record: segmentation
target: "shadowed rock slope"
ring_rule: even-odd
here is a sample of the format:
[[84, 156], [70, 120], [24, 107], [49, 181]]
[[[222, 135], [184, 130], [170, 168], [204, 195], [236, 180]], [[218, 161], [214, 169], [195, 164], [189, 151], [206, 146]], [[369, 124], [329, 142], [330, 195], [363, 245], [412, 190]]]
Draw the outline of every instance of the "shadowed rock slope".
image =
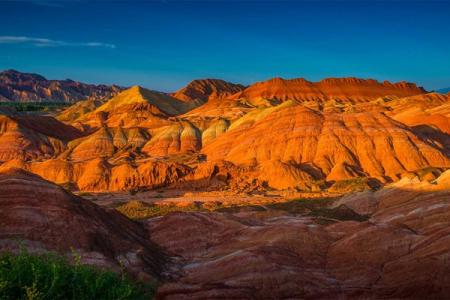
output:
[[[173, 270], [173, 279], [163, 284], [158, 290], [158, 299], [208, 299], [215, 298], [240, 299], [445, 299], [450, 291], [449, 269], [450, 235], [449, 225], [450, 206], [448, 202], [450, 196], [449, 175], [447, 171], [435, 183], [421, 182], [416, 178], [406, 180], [385, 190], [355, 194], [352, 199], [336, 203], [336, 208], [329, 210], [326, 217], [301, 216], [294, 213], [281, 215], [270, 212], [243, 212], [234, 214], [204, 213], [175, 213], [148, 221], [149, 233], [152, 239], [174, 256], [181, 257], [178, 270]], [[344, 205], [348, 205], [362, 214], [370, 214], [369, 219], [341, 220], [338, 211], [349, 211]], [[368, 202], [372, 208], [368, 210], [359, 205]]]
[[107, 211], [88, 201], [69, 193], [60, 187], [37, 176], [18, 169], [8, 169], [0, 172], [0, 249], [17, 251], [21, 247], [25, 247], [35, 251], [57, 251], [61, 253], [69, 254], [75, 251], [80, 254], [84, 263], [99, 265], [119, 270], [121, 265], [136, 275], [156, 277], [160, 272], [164, 258], [158, 247], [146, 239], [145, 231], [143, 227], [114, 211]]

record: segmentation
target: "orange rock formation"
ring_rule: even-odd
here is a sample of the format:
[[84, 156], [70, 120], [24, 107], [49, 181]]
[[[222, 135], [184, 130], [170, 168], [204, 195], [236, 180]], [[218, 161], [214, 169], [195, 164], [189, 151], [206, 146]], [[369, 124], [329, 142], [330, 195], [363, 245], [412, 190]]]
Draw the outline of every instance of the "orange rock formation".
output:
[[[5, 167], [11, 166], [22, 167], [58, 183], [64, 183], [77, 189], [94, 191], [121, 190], [177, 184], [207, 182], [199, 176], [205, 163], [218, 166], [223, 160], [232, 165], [225, 183], [226, 187], [247, 190], [260, 189], [264, 186], [276, 189], [293, 189], [308, 190], [329, 186], [335, 182], [362, 177], [374, 178], [380, 182], [396, 181], [406, 173], [417, 173], [431, 167], [443, 170], [449, 167], [450, 140], [449, 135], [449, 96], [432, 93], [428, 94], [413, 84], [381, 82], [353, 78], [327, 79], [314, 83], [301, 79], [286, 80], [277, 78], [245, 87], [218, 80], [195, 80], [172, 96], [135, 86], [106, 101], [89, 100], [80, 102], [60, 113], [56, 118], [16, 114], [6, 111], [0, 117], [0, 159]], [[152, 172], [143, 171], [145, 165], [151, 165]]]

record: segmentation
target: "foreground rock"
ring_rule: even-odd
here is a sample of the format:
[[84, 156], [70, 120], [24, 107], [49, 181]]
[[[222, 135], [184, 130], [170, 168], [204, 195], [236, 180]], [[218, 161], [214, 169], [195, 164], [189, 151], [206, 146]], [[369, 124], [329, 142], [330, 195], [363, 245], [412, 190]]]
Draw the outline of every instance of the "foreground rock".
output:
[[145, 231], [143, 227], [114, 211], [107, 211], [88, 201], [73, 195], [58, 186], [46, 181], [39, 177], [21, 170], [11, 169], [0, 172], [0, 250], [18, 251], [22, 246], [33, 251], [55, 251], [65, 254], [78, 253], [84, 263], [96, 265], [120, 270], [124, 266], [129, 272], [147, 279], [156, 278], [160, 273], [164, 258], [158, 247], [146, 239]]
[[[213, 213], [174, 213], [148, 222], [149, 233], [152, 239], [174, 256], [179, 257], [179, 271], [173, 271], [174, 279], [161, 286], [158, 291], [158, 299], [335, 299], [445, 299], [450, 292], [450, 279], [448, 275], [450, 268], [450, 229], [450, 189], [447, 172], [433, 185], [422, 181], [416, 189], [414, 184], [392, 187], [386, 191], [370, 192], [370, 199], [376, 203], [369, 221], [340, 221], [329, 216], [325, 219], [291, 215], [279, 217], [267, 211], [267, 217], [261, 219], [261, 213], [240, 213], [232, 215]], [[356, 194], [352, 202], [356, 205], [366, 197], [368, 193]]]
[[[334, 207], [324, 207], [308, 212], [270, 206], [254, 209], [248, 208], [229, 213], [173, 213], [146, 221], [140, 224], [69, 193], [57, 186], [22, 170], [10, 169], [0, 172], [0, 249], [17, 251], [21, 246], [36, 251], [57, 251], [64, 254], [76, 252], [81, 255], [83, 262], [119, 270], [120, 265], [145, 280], [162, 279], [156, 298], [161, 299], [332, 299], [444, 299], [450, 292], [450, 242], [450, 172], [445, 172], [432, 183], [414, 178], [407, 178], [376, 192], [364, 192], [345, 197], [334, 203]], [[170, 257], [171, 263], [167, 265], [165, 257]]]

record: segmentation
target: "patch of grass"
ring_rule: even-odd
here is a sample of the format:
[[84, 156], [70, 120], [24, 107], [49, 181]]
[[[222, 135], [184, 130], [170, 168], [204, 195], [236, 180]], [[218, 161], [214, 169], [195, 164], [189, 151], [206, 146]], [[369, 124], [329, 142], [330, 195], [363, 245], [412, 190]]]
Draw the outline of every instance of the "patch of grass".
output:
[[358, 214], [346, 206], [342, 206], [337, 208], [328, 208], [338, 198], [325, 197], [323, 198], [307, 198], [297, 199], [285, 202], [270, 203], [265, 205], [239, 204], [232, 204], [224, 205], [220, 202], [195, 202], [181, 206], [174, 203], [160, 204], [150, 204], [135, 200], [130, 201], [115, 208], [121, 213], [132, 219], [144, 219], [161, 216], [165, 215], [172, 212], [201, 212], [214, 211], [222, 213], [226, 213], [235, 214], [241, 212], [260, 212], [270, 210], [281, 210], [296, 215], [301, 215], [317, 217], [318, 222], [327, 223], [331, 223], [335, 220], [345, 221], [352, 220], [361, 222], [367, 220], [368, 216], [363, 216]]
[[51, 111], [55, 110], [59, 108], [65, 107], [70, 105], [70, 103], [58, 102], [0, 102], [0, 107], [9, 107], [13, 108], [18, 112], [24, 112], [45, 111]]
[[133, 200], [117, 207], [116, 209], [123, 214], [132, 219], [143, 219], [166, 215], [171, 212], [188, 211], [208, 211], [201, 206], [195, 203], [189, 205], [183, 206], [178, 206], [173, 203], [163, 204], [155, 205], [157, 204], [148, 204], [137, 200]]
[[31, 300], [64, 299], [151, 299], [155, 290], [151, 287], [145, 287], [130, 280], [125, 275], [121, 275], [108, 271], [102, 271], [93, 267], [79, 264], [79, 261], [72, 265], [63, 257], [52, 254], [32, 255], [24, 251], [19, 254], [15, 255], [8, 253], [4, 253], [0, 255], [0, 299], [8, 300], [23, 299]]

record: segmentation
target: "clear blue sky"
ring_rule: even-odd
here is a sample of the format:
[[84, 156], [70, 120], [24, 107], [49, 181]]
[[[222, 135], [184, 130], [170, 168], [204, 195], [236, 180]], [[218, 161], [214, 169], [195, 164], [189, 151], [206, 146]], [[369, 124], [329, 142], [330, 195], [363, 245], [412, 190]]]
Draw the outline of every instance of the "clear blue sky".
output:
[[289, 78], [301, 76], [313, 81], [328, 77], [352, 76], [395, 81], [404, 80], [416, 82], [428, 89], [450, 87], [450, 2], [412, 1], [304, 1], [231, 1], [225, 2], [213, 1], [177, 2], [168, 0], [147, 2], [96, 1], [0, 1], [0, 68], [39, 73], [51, 79], [69, 78], [94, 83], [115, 83], [123, 85], [139, 84], [149, 88], [165, 91], [175, 90], [195, 78], [219, 78], [245, 84], [278, 76]]

